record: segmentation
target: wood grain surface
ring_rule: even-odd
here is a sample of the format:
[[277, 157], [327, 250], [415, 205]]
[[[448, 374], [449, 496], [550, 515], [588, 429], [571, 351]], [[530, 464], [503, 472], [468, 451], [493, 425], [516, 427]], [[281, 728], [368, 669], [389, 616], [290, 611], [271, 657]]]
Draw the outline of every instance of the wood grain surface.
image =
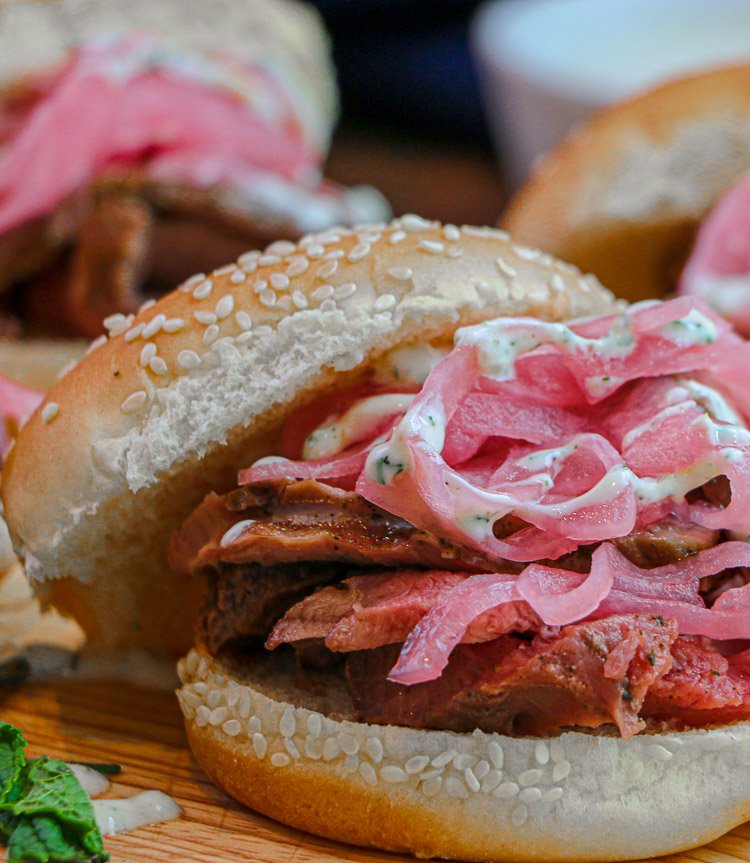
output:
[[[153, 787], [173, 796], [183, 808], [183, 816], [178, 820], [105, 839], [114, 863], [238, 863], [245, 860], [254, 863], [413, 863], [413, 858], [345, 846], [289, 829], [241, 807], [208, 782], [193, 761], [186, 744], [179, 709], [173, 695], [136, 689], [123, 685], [63, 681], [58, 683], [31, 686], [1, 696], [0, 717], [22, 728], [29, 742], [29, 755], [47, 754], [72, 760], [118, 762], [124, 769], [107, 796], [124, 797]], [[661, 859], [670, 863], [750, 861], [750, 822], [709, 845], [680, 855]]]

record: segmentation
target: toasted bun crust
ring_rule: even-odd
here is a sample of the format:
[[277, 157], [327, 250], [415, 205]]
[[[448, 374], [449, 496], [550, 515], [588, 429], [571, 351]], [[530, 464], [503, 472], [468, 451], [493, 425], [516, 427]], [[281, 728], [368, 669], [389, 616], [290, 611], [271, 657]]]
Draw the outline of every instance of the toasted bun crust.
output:
[[597, 282], [533, 250], [512, 246], [505, 234], [491, 229], [447, 228], [410, 216], [390, 224], [307, 237], [297, 245], [282, 241], [206, 278], [195, 278], [117, 329], [125, 330], [97, 347], [50, 392], [43, 406], [25, 426], [7, 465], [2, 488], [11, 534], [33, 580], [50, 580], [45, 590], [58, 607], [78, 618], [94, 642], [109, 647], [149, 647], [179, 655], [189, 647], [202, 580], [186, 583], [169, 572], [166, 560], [167, 536], [208, 491], [232, 488], [238, 468], [273, 451], [280, 426], [291, 412], [315, 394], [363, 375], [378, 357], [396, 345], [450, 337], [459, 326], [502, 315], [527, 314], [555, 320], [612, 310], [613, 298]]
[[510, 204], [502, 223], [519, 241], [529, 242], [594, 274], [616, 293], [632, 301], [672, 292], [691, 246], [697, 225], [722, 192], [750, 168], [750, 65], [743, 65], [678, 79], [608, 108], [579, 128], [545, 159]]
[[184, 685], [178, 693], [190, 742], [198, 762], [213, 781], [251, 808], [295, 827], [338, 840], [429, 857], [476, 861], [613, 861], [665, 854], [706, 843], [750, 817], [750, 723], [679, 733], [638, 735], [630, 740], [572, 732], [549, 739], [511, 738], [477, 731], [472, 734], [369, 725], [347, 720], [336, 703], [327, 703], [309, 686], [302, 688], [281, 673], [270, 678], [246, 671], [233, 673], [200, 651], [192, 651], [178, 668]]

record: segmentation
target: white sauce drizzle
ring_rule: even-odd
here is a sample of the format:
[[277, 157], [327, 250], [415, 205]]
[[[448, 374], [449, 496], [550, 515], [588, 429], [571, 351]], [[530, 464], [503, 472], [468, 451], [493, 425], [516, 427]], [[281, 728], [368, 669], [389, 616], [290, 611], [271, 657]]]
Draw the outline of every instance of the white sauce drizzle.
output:
[[386, 384], [404, 384], [416, 386], [422, 385], [432, 370], [450, 351], [450, 346], [436, 347], [429, 344], [421, 344], [394, 348], [382, 356], [377, 363], [374, 378], [376, 382]]
[[110, 788], [110, 783], [107, 777], [98, 771], [84, 765], [75, 763], [67, 763], [67, 765], [76, 777], [84, 790], [89, 797], [96, 797], [106, 792]]
[[669, 340], [681, 347], [689, 347], [695, 345], [714, 343], [718, 334], [715, 324], [708, 318], [696, 309], [692, 309], [686, 316], [664, 325], [655, 331], [663, 338]]
[[133, 830], [143, 826], [175, 819], [181, 815], [181, 809], [174, 799], [159, 791], [149, 790], [126, 799], [108, 799], [92, 801], [97, 824], [103, 835], [110, 836], [125, 831]]
[[310, 434], [304, 442], [302, 456], [304, 460], [324, 458], [335, 455], [355, 443], [368, 439], [377, 428], [383, 417], [404, 412], [415, 398], [413, 393], [394, 393], [377, 395], [360, 400], [333, 422], [318, 428]]

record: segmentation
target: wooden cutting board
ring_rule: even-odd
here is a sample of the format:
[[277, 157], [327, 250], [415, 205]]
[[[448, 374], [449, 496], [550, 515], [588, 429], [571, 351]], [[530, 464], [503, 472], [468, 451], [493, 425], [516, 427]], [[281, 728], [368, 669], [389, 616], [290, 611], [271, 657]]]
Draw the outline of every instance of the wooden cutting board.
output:
[[[29, 755], [47, 754], [71, 760], [118, 762], [124, 770], [113, 785], [111, 796], [125, 797], [146, 789], [158, 789], [173, 796], [184, 809], [181, 819], [106, 839], [113, 863], [241, 863], [343, 863], [414, 863], [413, 858], [345, 846], [289, 829], [241, 807], [207, 781], [192, 759], [185, 740], [179, 709], [173, 695], [141, 690], [122, 685], [62, 681], [57, 683], [26, 687], [0, 699], [0, 717], [22, 728], [29, 742]], [[750, 863], [750, 822], [711, 844], [682, 855], [663, 858], [664, 863], [699, 861], [706, 863]]]

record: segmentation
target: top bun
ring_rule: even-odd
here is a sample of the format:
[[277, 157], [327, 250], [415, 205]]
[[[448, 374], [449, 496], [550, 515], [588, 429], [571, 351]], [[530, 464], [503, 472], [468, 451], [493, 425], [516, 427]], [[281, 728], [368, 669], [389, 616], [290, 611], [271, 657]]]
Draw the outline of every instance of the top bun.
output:
[[672, 292], [690, 249], [697, 226], [721, 193], [750, 168], [750, 65], [741, 65], [674, 80], [604, 110], [576, 130], [538, 166], [531, 178], [511, 202], [502, 223], [519, 240], [534, 244], [596, 275], [617, 294], [633, 301]]
[[177, 655], [192, 643], [192, 625], [201, 597], [200, 579], [190, 586], [169, 571], [166, 560], [167, 536], [209, 490], [224, 491], [234, 486], [238, 468], [274, 451], [280, 426], [291, 412], [317, 393], [365, 374], [382, 354], [400, 344], [450, 339], [457, 327], [504, 315], [530, 315], [553, 321], [612, 311], [613, 297], [593, 279], [530, 248], [514, 246], [503, 232], [487, 228], [457, 228], [406, 216], [390, 224], [333, 230], [294, 242], [279, 241], [207, 276], [198, 275], [132, 319], [109, 321], [112, 337], [99, 339], [87, 357], [61, 380], [22, 431], [3, 476], [3, 494], [11, 534], [33, 580], [46, 580], [45, 593], [60, 609], [75, 616], [97, 644], [109, 648], [145, 647]]

